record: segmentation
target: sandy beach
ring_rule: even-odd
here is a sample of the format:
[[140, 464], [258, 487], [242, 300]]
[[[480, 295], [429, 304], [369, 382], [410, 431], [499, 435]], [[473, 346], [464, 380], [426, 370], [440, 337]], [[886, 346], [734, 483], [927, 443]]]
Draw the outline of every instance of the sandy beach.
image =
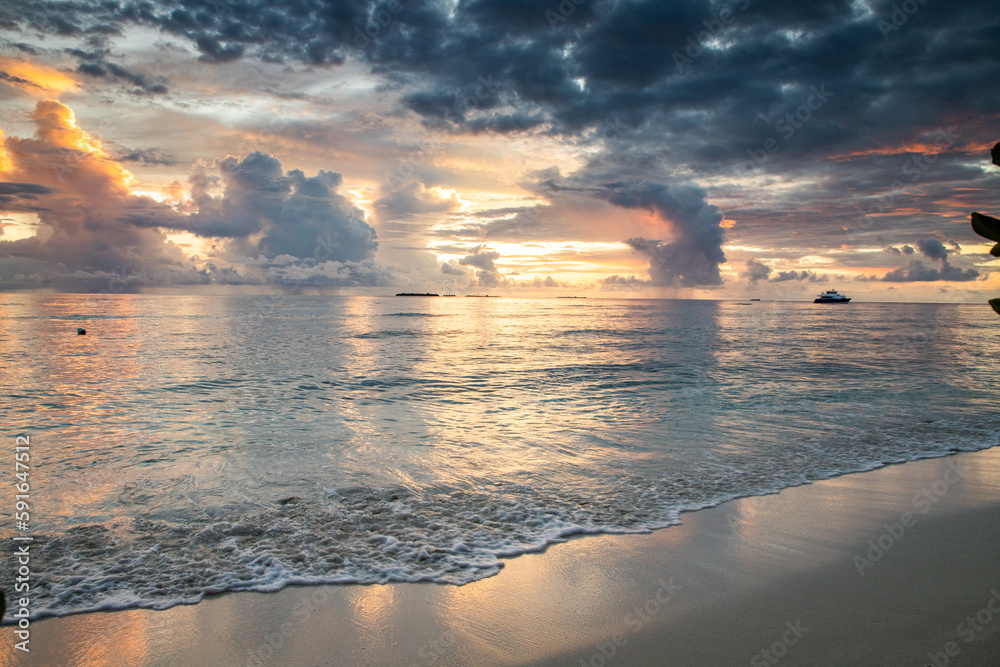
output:
[[1000, 665], [1000, 448], [892, 466], [785, 490], [776, 495], [746, 498], [682, 516], [683, 524], [645, 535], [586, 536], [508, 561], [500, 575], [463, 586], [412, 584], [293, 587], [271, 594], [235, 593], [164, 611], [133, 610], [47, 619], [31, 624], [30, 658], [14, 649], [13, 628], [3, 627], [0, 665], [584, 665]]

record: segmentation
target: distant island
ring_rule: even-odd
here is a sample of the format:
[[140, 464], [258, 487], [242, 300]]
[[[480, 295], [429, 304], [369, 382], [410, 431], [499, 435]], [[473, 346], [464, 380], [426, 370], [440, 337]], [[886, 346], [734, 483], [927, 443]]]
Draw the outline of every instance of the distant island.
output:
[[466, 297], [471, 298], [498, 298], [498, 296], [496, 295], [491, 295], [467, 294]]
[[417, 296], [424, 297], [437, 297], [441, 295], [433, 293], [398, 293], [394, 296], [401, 297], [413, 297]]

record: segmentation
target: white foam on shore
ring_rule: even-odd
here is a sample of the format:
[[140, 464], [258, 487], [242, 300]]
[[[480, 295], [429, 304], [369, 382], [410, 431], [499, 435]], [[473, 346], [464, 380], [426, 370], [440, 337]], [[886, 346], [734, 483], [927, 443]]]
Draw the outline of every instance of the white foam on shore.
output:
[[[740, 497], [771, 494], [789, 487], [900, 462], [988, 448], [997, 442], [997, 433], [966, 433], [961, 446], [947, 445], [931, 436], [918, 446], [910, 435], [904, 448], [886, 442], [855, 450], [853, 459], [836, 461], [816, 448], [812, 459], [801, 458], [799, 449], [782, 458], [734, 460], [724, 465], [701, 465], [696, 473], [656, 479], [633, 477], [619, 480], [613, 493], [590, 495], [502, 482], [488, 491], [460, 491], [419, 494], [401, 489], [350, 488], [330, 489], [321, 498], [292, 498], [269, 509], [193, 520], [184, 524], [136, 519], [129, 525], [83, 525], [59, 535], [37, 536], [33, 549], [40, 567], [34, 574], [32, 618], [135, 607], [159, 609], [199, 602], [205, 595], [233, 591], [275, 591], [292, 584], [432, 582], [460, 585], [499, 573], [504, 558], [540, 550], [573, 534], [646, 532], [678, 523], [680, 513], [712, 506]], [[11, 559], [6, 559], [0, 574], [8, 578]]]

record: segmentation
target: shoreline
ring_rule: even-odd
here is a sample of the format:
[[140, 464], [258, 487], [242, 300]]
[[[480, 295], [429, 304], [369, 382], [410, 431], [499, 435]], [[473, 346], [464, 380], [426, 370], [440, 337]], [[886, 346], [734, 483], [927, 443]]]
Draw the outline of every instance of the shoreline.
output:
[[743, 664], [756, 665], [931, 664], [936, 655], [950, 664], [1000, 663], [1000, 482], [1000, 446], [985, 450], [889, 465], [680, 514], [683, 523], [642, 535], [579, 535], [541, 551], [507, 559], [499, 575], [460, 586], [427, 583], [358, 585], [291, 586], [274, 593], [237, 592], [206, 597], [202, 602], [159, 611], [135, 609], [46, 618], [32, 623], [31, 655], [16, 651], [12, 626], [0, 628], [0, 665], [38, 664], [389, 665], [634, 665]]

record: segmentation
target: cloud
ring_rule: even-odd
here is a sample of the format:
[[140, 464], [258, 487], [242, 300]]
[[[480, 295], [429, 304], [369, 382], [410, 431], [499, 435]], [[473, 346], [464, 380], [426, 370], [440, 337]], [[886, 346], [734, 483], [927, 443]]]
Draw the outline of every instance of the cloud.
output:
[[449, 212], [456, 210], [461, 206], [455, 194], [445, 197], [439, 196], [428, 190], [424, 184], [416, 181], [411, 181], [400, 186], [395, 189], [390, 189], [384, 185], [379, 190], [377, 199], [372, 203], [380, 221], [410, 220], [421, 214]]
[[650, 285], [652, 281], [648, 280], [640, 279], [634, 276], [619, 276], [617, 274], [600, 279], [598, 282], [605, 286], [622, 286], [637, 287]]
[[[768, 157], [763, 169], [824, 154], [834, 143], [853, 148], [896, 142], [950, 118], [994, 114], [998, 95], [979, 84], [997, 79], [1000, 68], [994, 55], [995, 33], [1000, 22], [992, 0], [967, 0], [960, 11], [928, 4], [888, 37], [880, 32], [878, 22], [894, 13], [892, 0], [867, 3], [864, 11], [848, 0], [788, 7], [739, 1], [723, 4], [730, 13], [724, 23], [719, 20], [723, 5], [709, 0], [635, 0], [554, 4], [486, 0], [452, 3], [387, 3], [380, 0], [276, 0], [266, 3], [251, 0], [199, 3], [166, 0], [137, 4], [118, 0], [92, 4], [36, 0], [5, 12], [4, 24], [28, 34], [75, 36], [124, 32], [133, 24], [154, 27], [195, 47], [204, 62], [223, 63], [242, 58], [330, 67], [358, 59], [402, 90], [402, 102], [430, 124], [449, 123], [462, 130], [519, 133], [541, 129], [571, 136], [602, 133], [609, 118], [622, 114], [613, 135], [634, 135], [633, 145], [643, 146], [642, 136], [666, 139], [679, 159], [706, 173], [739, 169], [747, 149], [760, 148], [768, 137], [784, 138], [774, 130], [775, 121], [804, 105], [811, 85], [829, 84], [831, 106]], [[933, 80], [942, 94], [927, 98], [926, 81]], [[490, 91], [477, 95], [480, 78], [491, 81]], [[679, 66], [675, 53], [694, 58], [689, 66]]]
[[473, 253], [464, 257], [459, 260], [459, 264], [465, 266], [472, 266], [479, 270], [495, 272], [498, 271], [493, 261], [500, 257], [500, 253], [495, 251], [482, 251], [485, 246], [479, 245], [473, 251]]
[[441, 263], [441, 271], [443, 275], [458, 276], [467, 276], [469, 275], [467, 271], [453, 261], [450, 261]]
[[552, 239], [570, 233], [570, 238], [579, 233], [579, 229], [573, 230], [560, 229], [558, 225], [547, 219], [554, 207], [542, 206], [498, 208], [476, 211], [463, 212], [463, 216], [471, 222], [469, 226], [436, 230], [435, 235], [441, 237], [468, 239], [489, 239], [499, 241], [522, 242], [528, 239]]
[[927, 257], [931, 259], [946, 261], [950, 251], [942, 242], [934, 238], [927, 238], [917, 240], [917, 248]]
[[[497, 0], [395, 4], [376, 0], [232, 0], [204, 2], [111, 0], [91, 3], [34, 0], [0, 7], [0, 23], [20, 36], [44, 36], [48, 44], [79, 44], [79, 72], [63, 74], [120, 101], [122, 92], [150, 94], [157, 85], [170, 87], [172, 114], [203, 102], [205, 87], [180, 100], [191, 74], [171, 74], [170, 82], [139, 65], [134, 28], [159, 30], [179, 53], [192, 51], [202, 60], [197, 75], [206, 81], [236, 74], [238, 60], [300, 75], [277, 87], [291, 97], [305, 70], [350, 78], [360, 71], [387, 106], [384, 122], [398, 130], [409, 116], [450, 133], [509, 135], [533, 152], [544, 142], [576, 155], [622, 156], [603, 180], [579, 177], [592, 203], [613, 201], [607, 192], [635, 180], [648, 183], [711, 182], [711, 199], [739, 224], [730, 234], [758, 247], [862, 248], [889, 226], [904, 225], [913, 238], [942, 235], [955, 212], [985, 207], [996, 180], [969, 157], [976, 143], [995, 132], [1000, 96], [996, 39], [1000, 18], [991, 0], [968, 0], [961, 10], [924, 2], [902, 29], [883, 35], [877, 22], [893, 15], [894, 1], [789, 3], [632, 0], [553, 4]], [[618, 233], [618, 238], [658, 239], [656, 283], [710, 285], [721, 282], [722, 246], [695, 233], [683, 249], [668, 232], [641, 227]], [[545, 220], [524, 226], [474, 213], [455, 237], [493, 242], [593, 230], [555, 205]], [[407, 236], [419, 225], [423, 202], [385, 191], [375, 217], [383, 243], [398, 231]], [[270, 152], [303, 160], [280, 141], [337, 125], [343, 99], [318, 101], [310, 86], [310, 98], [322, 120], [289, 124]], [[38, 94], [38, 80], [8, 71], [19, 81], [2, 87], [21, 95]], [[747, 152], [765, 151], [767, 156], [744, 181]], [[703, 38], [725, 4], [735, 19]], [[331, 134], [312, 149], [350, 153]], [[442, 185], [427, 165], [417, 173], [424, 184]], [[378, 159], [371, 150], [361, 159], [376, 173]], [[837, 259], [858, 267], [865, 260], [857, 253]], [[692, 62], [680, 68], [675, 53], [691, 54]], [[234, 75], [230, 91], [251, 87]], [[957, 136], [940, 145], [935, 137], [953, 132]], [[827, 91], [817, 109], [814, 88]], [[379, 148], [399, 137], [378, 136]], [[859, 211], [875, 215], [859, 223]], [[627, 208], [656, 208], [613, 202]], [[655, 251], [644, 243], [636, 252]], [[56, 52], [39, 48], [43, 58]]]
[[129, 189], [133, 176], [110, 157], [99, 143], [79, 127], [71, 110], [57, 101], [45, 100], [38, 103], [31, 115], [36, 127], [36, 139], [7, 138], [3, 145], [5, 170], [0, 177], [7, 181], [3, 210], [36, 213], [41, 224], [37, 236], [0, 243], [0, 279], [7, 283], [46, 278], [66, 288], [98, 288], [112, 276], [131, 277], [135, 282], [192, 284], [203, 282], [204, 278], [159, 229], [139, 228], [124, 221], [131, 211], [157, 207], [149, 198], [132, 196]]
[[781, 271], [774, 274], [770, 279], [771, 282], [799, 281], [818, 282], [826, 282], [830, 279], [824, 274], [817, 274], [811, 271], [804, 270], [800, 271], [790, 270], [792, 271]]
[[798, 271], [794, 270], [774, 272], [772, 268], [750, 257], [746, 263], [747, 270], [739, 274], [753, 284], [761, 281], [776, 282], [801, 281], [816, 282], [827, 282], [830, 278], [824, 274], [817, 274], [808, 270]]
[[750, 257], [746, 263], [747, 271], [740, 274], [744, 278], [748, 279], [752, 284], [762, 280], [766, 280], [773, 270], [770, 267]]
[[133, 71], [108, 59], [110, 49], [99, 49], [92, 51], [86, 51], [79, 49], [67, 49], [67, 53], [78, 58], [81, 62], [77, 68], [76, 72], [92, 78], [105, 80], [109, 82], [120, 82], [136, 87], [128, 92], [151, 94], [164, 94], [168, 92], [167, 79], [161, 76], [155, 76]]
[[[98, 289], [111, 278], [130, 285], [259, 282], [316, 285], [383, 284], [393, 272], [372, 262], [379, 242], [361, 210], [337, 191], [342, 181], [339, 173], [321, 170], [313, 177], [298, 170], [285, 171], [280, 161], [265, 153], [252, 153], [242, 159], [230, 157], [218, 161], [212, 169], [203, 164], [190, 178], [190, 203], [179, 208], [131, 193], [132, 174], [104, 150], [102, 144], [78, 126], [72, 110], [57, 101], [40, 101], [31, 115], [36, 125], [36, 139], [7, 138], [3, 143], [0, 203], [4, 211], [36, 213], [42, 225], [35, 237], [0, 243], [0, 281], [51, 279], [72, 289]], [[165, 235], [173, 231], [187, 231], [203, 237], [226, 241], [221, 255], [206, 265], [184, 255]], [[220, 196], [211, 194], [216, 185], [224, 188]]]
[[495, 265], [495, 260], [499, 259], [501, 253], [494, 251], [484, 251], [485, 246], [479, 245], [473, 249], [472, 253], [458, 260], [459, 265], [473, 267], [476, 271], [476, 279], [479, 286], [488, 288], [500, 286], [506, 279]]
[[169, 152], [159, 149], [154, 148], [152, 149], [124, 149], [115, 155], [115, 159], [120, 162], [134, 162], [146, 165], [152, 165], [173, 166], [178, 164], [176, 157]]
[[895, 283], [908, 282], [953, 281], [962, 282], [978, 280], [981, 274], [975, 269], [962, 269], [949, 264], [945, 259], [940, 269], [926, 266], [918, 260], [912, 260], [906, 268], [899, 268], [889, 272], [881, 278], [882, 281]]
[[[33, 183], [32, 183], [0, 182], [0, 205], [11, 205], [22, 210], [30, 209], [31, 205], [22, 200], [36, 201], [39, 195], [44, 195], [56, 193], [57, 189]], [[21, 205], [16, 204], [17, 199], [22, 201]]]
[[41, 64], [14, 58], [0, 58], [0, 81], [4, 81], [10, 85], [31, 94], [42, 95], [60, 94], [69, 91], [76, 91], [80, 88], [77, 81], [63, 72]]
[[599, 196], [618, 206], [626, 208], [644, 208], [652, 210], [671, 226], [675, 236], [667, 243], [641, 238], [628, 239], [623, 242], [650, 259], [650, 276], [655, 286], [693, 286], [722, 284], [719, 266], [727, 260], [721, 247], [725, 238], [724, 231], [719, 225], [723, 217], [718, 208], [705, 202], [705, 190], [695, 185], [669, 185], [638, 181], [631, 182], [610, 184]]
[[[360, 262], [372, 258], [378, 246], [375, 230], [366, 222], [364, 212], [337, 191], [342, 183], [342, 176], [336, 172], [321, 170], [312, 178], [300, 170], [285, 171], [280, 160], [266, 153], [254, 152], [241, 159], [231, 156], [217, 162], [213, 171], [201, 166], [190, 178], [192, 201], [198, 211], [186, 216], [161, 216], [161, 209], [144, 218], [142, 211], [130, 218], [131, 223], [142, 226], [168, 227], [191, 232], [199, 236], [235, 239], [233, 246], [249, 256], [262, 255], [269, 258], [285, 255], [308, 261]], [[224, 190], [221, 196], [212, 196], [208, 191], [215, 183], [223, 183]]]
[[916, 259], [912, 259], [908, 266], [895, 269], [886, 273], [880, 280], [887, 282], [918, 282], [949, 281], [966, 282], [980, 279], [980, 272], [974, 268], [964, 269], [953, 266], [948, 260], [949, 254], [958, 254], [962, 248], [956, 241], [949, 239], [950, 248], [936, 238], [923, 238], [916, 241], [916, 249], [908, 245], [902, 247], [902, 251], [894, 247], [886, 249], [894, 254], [900, 254], [913, 255], [917, 250], [929, 259], [941, 262], [941, 269], [930, 267]]

